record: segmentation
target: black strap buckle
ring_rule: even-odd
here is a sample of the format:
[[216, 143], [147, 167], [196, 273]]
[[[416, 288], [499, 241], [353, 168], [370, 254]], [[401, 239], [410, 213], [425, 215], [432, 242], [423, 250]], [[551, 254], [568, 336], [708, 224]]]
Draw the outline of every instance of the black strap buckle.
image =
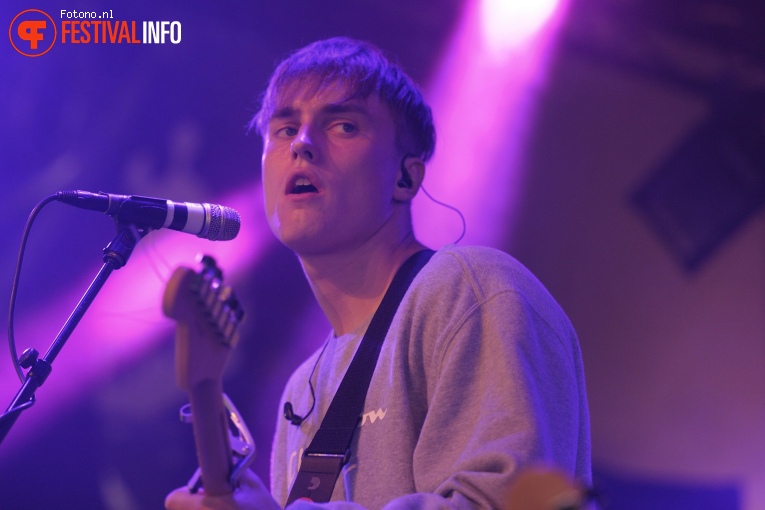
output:
[[325, 502], [331, 498], [335, 483], [344, 465], [348, 463], [350, 456], [349, 450], [344, 454], [304, 453], [301, 465], [295, 481], [289, 495], [287, 505], [299, 499], [312, 501]]

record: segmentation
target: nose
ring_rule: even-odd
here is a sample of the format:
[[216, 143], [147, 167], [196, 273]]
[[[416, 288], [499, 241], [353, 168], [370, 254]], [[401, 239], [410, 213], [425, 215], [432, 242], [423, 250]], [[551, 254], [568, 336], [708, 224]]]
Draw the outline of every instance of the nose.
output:
[[318, 161], [319, 153], [317, 148], [314, 144], [311, 137], [307, 126], [303, 126], [295, 137], [290, 146], [293, 159], [302, 158], [312, 163], [316, 163]]

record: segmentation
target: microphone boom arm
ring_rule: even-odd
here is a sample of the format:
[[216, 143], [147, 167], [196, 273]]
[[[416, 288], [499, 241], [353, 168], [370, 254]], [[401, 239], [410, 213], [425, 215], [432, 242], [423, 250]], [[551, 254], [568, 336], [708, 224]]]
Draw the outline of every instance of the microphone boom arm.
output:
[[150, 230], [137, 228], [133, 225], [118, 224], [118, 234], [104, 249], [104, 264], [52, 343], [50, 347], [42, 359], [38, 359], [38, 352], [33, 349], [27, 349], [22, 355], [20, 360], [24, 368], [29, 368], [27, 376], [20, 389], [5, 412], [0, 417], [0, 444], [2, 442], [21, 413], [34, 403], [36, 390], [43, 384], [52, 370], [52, 364], [55, 359], [114, 269], [119, 269], [125, 265], [137, 244]]

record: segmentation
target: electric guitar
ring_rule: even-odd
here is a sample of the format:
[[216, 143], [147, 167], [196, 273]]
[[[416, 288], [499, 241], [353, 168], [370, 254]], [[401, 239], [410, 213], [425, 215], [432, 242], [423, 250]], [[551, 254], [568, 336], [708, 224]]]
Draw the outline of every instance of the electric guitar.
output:
[[[205, 256], [201, 258], [202, 270], [198, 273], [186, 267], [177, 267], [167, 284], [163, 298], [163, 313], [177, 322], [176, 339], [176, 376], [179, 387], [189, 393], [190, 405], [181, 409], [181, 420], [193, 423], [196, 449], [199, 467], [188, 483], [189, 490], [194, 493], [203, 485], [206, 494], [217, 496], [229, 494], [236, 488], [238, 477], [254, 459], [255, 447], [251, 436], [235, 407], [222, 391], [222, 375], [231, 350], [235, 347], [239, 339], [237, 329], [245, 315], [231, 288], [223, 284], [221, 271], [211, 257]], [[592, 508], [587, 490], [556, 470], [538, 466], [526, 470], [518, 476], [509, 489], [505, 502], [507, 508], [527, 510], [581, 510]]]
[[175, 359], [177, 385], [189, 394], [190, 405], [181, 409], [181, 420], [192, 422], [199, 468], [188, 483], [189, 490], [194, 493], [203, 485], [206, 494], [217, 496], [231, 493], [236, 486], [238, 477], [254, 459], [255, 447], [250, 434], [233, 405], [222, 391], [222, 377], [230, 352], [239, 340], [237, 329], [245, 315], [231, 287], [223, 284], [221, 271], [212, 257], [205, 256], [201, 258], [202, 270], [198, 273], [186, 267], [177, 267], [166, 286], [163, 298], [163, 313], [177, 322]]

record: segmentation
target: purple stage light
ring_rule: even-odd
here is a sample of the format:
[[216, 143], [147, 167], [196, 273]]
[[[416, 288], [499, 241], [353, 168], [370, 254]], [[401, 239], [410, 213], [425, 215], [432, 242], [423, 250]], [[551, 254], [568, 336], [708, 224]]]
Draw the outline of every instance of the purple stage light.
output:
[[[539, 87], [545, 80], [547, 64], [554, 37], [563, 17], [564, 8], [561, 0], [547, 0], [532, 8], [519, 1], [474, 0], [467, 3], [465, 13], [442, 57], [440, 65], [428, 86], [426, 95], [433, 109], [438, 135], [438, 147], [426, 174], [425, 187], [437, 198], [461, 208], [467, 220], [466, 243], [496, 245], [512, 226], [513, 213], [522, 192], [523, 174], [520, 162]], [[415, 231], [425, 243], [435, 247], [454, 241], [459, 235], [461, 222], [451, 213], [420, 197], [415, 200]], [[498, 29], [504, 23], [504, 32]]]
[[[189, 235], [163, 230], [150, 233], [138, 246], [125, 267], [113, 273], [53, 364], [53, 373], [38, 391], [38, 401], [33, 407], [23, 413], [3, 445], [6, 452], [21, 446], [41, 432], [41, 428], [52, 421], [52, 417], [82, 393], [83, 389], [105, 380], [113, 373], [144, 355], [160, 341], [167, 338], [174, 324], [161, 313], [161, 301], [165, 284], [175, 267], [181, 265], [197, 268], [196, 255], [203, 253], [213, 256], [224, 270], [229, 283], [255, 264], [273, 239], [261, 210], [262, 188], [259, 183], [220, 200], [240, 212], [242, 225], [236, 240], [215, 243]], [[36, 313], [20, 318], [16, 331], [17, 348], [24, 350], [32, 340], [36, 349], [44, 352], [81, 296], [89, 281], [71, 285], [75, 290], [36, 307]], [[1, 398], [9, 403], [21, 385], [12, 369], [3, 371], [0, 375]]]

